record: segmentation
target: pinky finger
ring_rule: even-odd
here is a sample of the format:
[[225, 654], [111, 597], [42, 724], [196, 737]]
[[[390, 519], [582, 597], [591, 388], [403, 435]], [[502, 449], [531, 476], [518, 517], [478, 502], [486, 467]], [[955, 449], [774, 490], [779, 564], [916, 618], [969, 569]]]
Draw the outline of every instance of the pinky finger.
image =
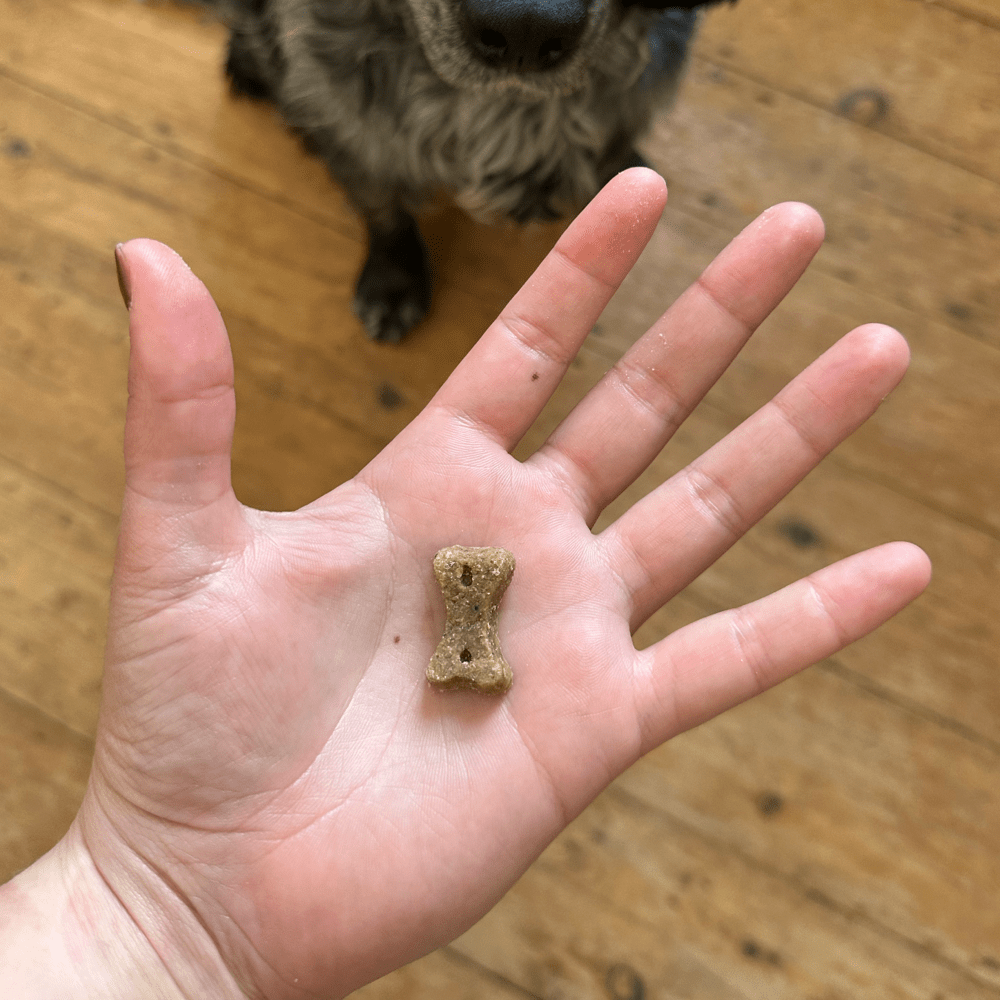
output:
[[710, 616], [680, 629], [639, 654], [639, 677], [645, 677], [646, 687], [637, 690], [643, 737], [643, 753], [686, 730], [696, 726], [766, 690], [873, 631], [919, 595], [930, 581], [931, 563], [921, 548], [906, 542], [894, 542], [851, 556], [749, 605]]

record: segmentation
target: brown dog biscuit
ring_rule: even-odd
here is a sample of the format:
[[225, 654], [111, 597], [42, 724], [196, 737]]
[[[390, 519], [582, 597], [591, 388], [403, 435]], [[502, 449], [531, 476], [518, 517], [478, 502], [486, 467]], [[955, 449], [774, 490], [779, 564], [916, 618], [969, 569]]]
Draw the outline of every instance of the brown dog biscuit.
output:
[[514, 573], [515, 561], [513, 554], [503, 548], [451, 546], [439, 551], [434, 558], [433, 568], [445, 599], [447, 617], [443, 636], [427, 668], [427, 681], [440, 688], [463, 688], [491, 694], [502, 694], [510, 688], [513, 679], [511, 669], [502, 655], [497, 628], [500, 602]]

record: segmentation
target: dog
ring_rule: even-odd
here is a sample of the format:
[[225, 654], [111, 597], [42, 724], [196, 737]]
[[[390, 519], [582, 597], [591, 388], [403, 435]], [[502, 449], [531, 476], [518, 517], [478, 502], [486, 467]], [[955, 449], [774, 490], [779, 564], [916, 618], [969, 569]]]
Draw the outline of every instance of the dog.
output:
[[287, 123], [324, 162], [368, 227], [368, 255], [357, 282], [352, 308], [372, 340], [396, 343], [428, 312], [433, 289], [429, 258], [414, 215], [443, 191], [479, 222], [553, 220], [578, 212], [613, 175], [631, 166], [647, 165], [632, 145], [648, 125], [654, 109], [673, 97], [701, 9], [721, 0], [373, 0], [207, 0], [231, 28], [225, 70], [234, 93], [275, 102]]

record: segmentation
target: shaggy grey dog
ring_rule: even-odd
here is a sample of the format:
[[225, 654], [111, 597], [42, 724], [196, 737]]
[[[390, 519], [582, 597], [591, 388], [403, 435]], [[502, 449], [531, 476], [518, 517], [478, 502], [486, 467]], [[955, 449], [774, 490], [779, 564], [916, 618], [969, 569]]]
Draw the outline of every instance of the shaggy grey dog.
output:
[[324, 161], [368, 226], [369, 252], [356, 287], [353, 308], [371, 338], [394, 343], [422, 319], [430, 304], [432, 284], [427, 252], [413, 215], [443, 190], [476, 219], [551, 220], [580, 210], [609, 178], [624, 168], [644, 163], [632, 144], [649, 122], [654, 107], [671, 98], [701, 6], [718, 1], [634, 0], [207, 0], [232, 28], [226, 69], [235, 91], [276, 102], [287, 122]]

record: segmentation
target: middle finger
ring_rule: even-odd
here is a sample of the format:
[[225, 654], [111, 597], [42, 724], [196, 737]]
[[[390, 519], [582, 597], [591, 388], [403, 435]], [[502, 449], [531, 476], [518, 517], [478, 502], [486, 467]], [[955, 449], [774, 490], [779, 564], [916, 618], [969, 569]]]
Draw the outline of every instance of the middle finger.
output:
[[695, 282], [601, 380], [527, 462], [551, 473], [565, 485], [590, 526], [603, 508], [628, 487], [660, 451], [680, 425], [728, 366], [753, 332], [796, 283], [823, 241], [823, 222], [813, 208], [800, 203], [784, 203], [766, 211], [731, 242]]

